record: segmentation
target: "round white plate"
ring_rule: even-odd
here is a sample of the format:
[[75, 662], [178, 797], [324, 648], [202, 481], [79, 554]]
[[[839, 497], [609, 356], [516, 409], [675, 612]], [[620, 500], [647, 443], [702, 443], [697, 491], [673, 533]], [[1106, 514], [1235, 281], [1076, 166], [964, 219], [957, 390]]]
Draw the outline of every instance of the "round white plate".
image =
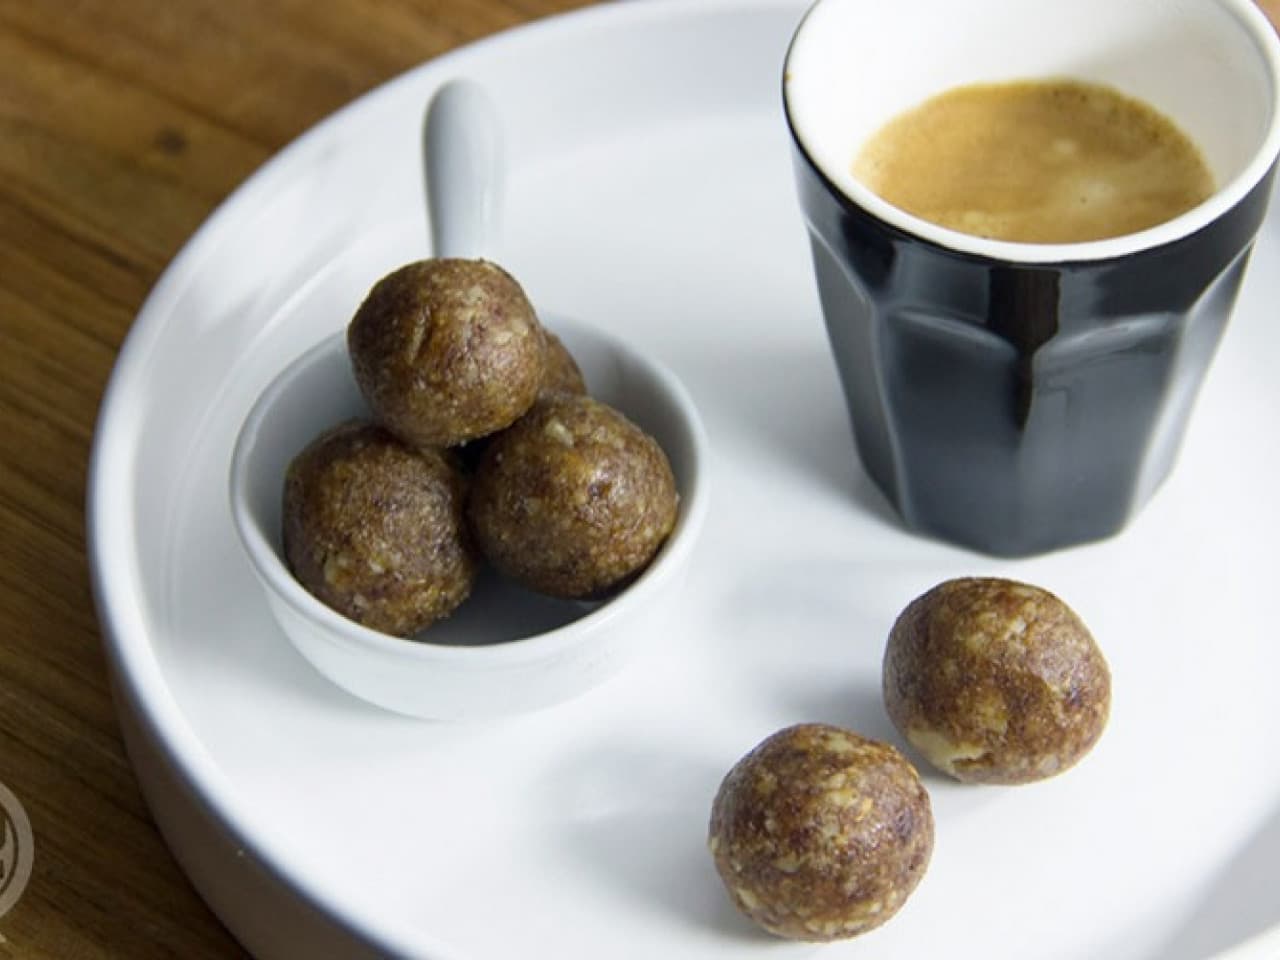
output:
[[[896, 919], [857, 941], [821, 949], [825, 958], [1203, 958], [1280, 921], [1271, 865], [1280, 859], [1280, 706], [1274, 596], [1277, 582], [1280, 357], [1280, 225], [1269, 221], [1175, 474], [1131, 528], [1113, 541], [1030, 560], [1001, 563], [904, 533], [858, 468], [812, 284], [780, 102], [780, 63], [803, 4], [794, 0], [650, 0], [598, 7], [513, 31], [426, 64], [339, 112], [265, 166], [212, 217], [157, 284], [124, 348], [102, 412], [91, 478], [90, 528], [95, 585], [129, 747], [158, 822], [201, 891], [241, 940], [265, 957], [373, 954], [445, 958], [731, 958], [809, 956], [819, 949], [760, 936], [729, 906], [703, 845], [711, 798], [727, 768], [768, 733], [799, 720], [832, 721], [899, 744], [879, 701], [879, 663], [888, 626], [908, 600], [949, 575], [1002, 573], [1042, 584], [1064, 596], [1090, 624], [1114, 668], [1114, 711], [1104, 739], [1077, 769], [1024, 788], [966, 787], [926, 774], [937, 817], [937, 849], [924, 882]], [[616, 680], [564, 706], [514, 719], [460, 725], [414, 721], [362, 704], [318, 676], [278, 632], [233, 533], [226, 488], [232, 439], [254, 397], [277, 368], [344, 323], [376, 277], [427, 252], [418, 148], [422, 108], [437, 85], [462, 74], [488, 85], [502, 112], [511, 167], [503, 261], [542, 308], [607, 324], [668, 364], [692, 391], [713, 442], [714, 502], [673, 624]]]

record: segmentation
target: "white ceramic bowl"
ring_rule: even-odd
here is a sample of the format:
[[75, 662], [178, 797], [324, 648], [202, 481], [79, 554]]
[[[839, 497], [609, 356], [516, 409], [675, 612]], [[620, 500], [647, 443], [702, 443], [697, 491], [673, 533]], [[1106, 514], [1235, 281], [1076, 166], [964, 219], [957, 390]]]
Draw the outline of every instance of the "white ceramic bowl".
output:
[[706, 435], [688, 393], [671, 372], [605, 331], [555, 318], [547, 322], [577, 359], [593, 396], [618, 408], [657, 440], [669, 457], [681, 498], [674, 532], [646, 571], [617, 596], [597, 605], [571, 603], [535, 595], [486, 572], [463, 607], [413, 640], [398, 639], [361, 626], [320, 603], [295, 580], [284, 562], [280, 537], [283, 478], [290, 460], [326, 427], [368, 412], [352, 377], [344, 333], [334, 334], [291, 363], [269, 384], [250, 411], [235, 445], [230, 478], [231, 507], [238, 532], [275, 617], [295, 647], [327, 678], [358, 697], [390, 710], [423, 718], [450, 719], [515, 713], [551, 705], [586, 691], [619, 670], [636, 648], [661, 636], [657, 621], [680, 586], [707, 509]]

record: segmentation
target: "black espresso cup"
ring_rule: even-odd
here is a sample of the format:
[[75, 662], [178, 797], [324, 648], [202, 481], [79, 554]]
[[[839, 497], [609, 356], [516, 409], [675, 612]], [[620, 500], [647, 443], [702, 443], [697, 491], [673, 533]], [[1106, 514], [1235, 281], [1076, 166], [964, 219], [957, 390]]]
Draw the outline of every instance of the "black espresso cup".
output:
[[[817, 0], [796, 31], [785, 65], [784, 98], [800, 201], [809, 231], [818, 290], [861, 462], [910, 528], [994, 555], [1023, 556], [1104, 538], [1122, 529], [1173, 468], [1193, 405], [1225, 327], [1267, 206], [1280, 138], [1280, 45], [1267, 19], [1247, 0], [1128, 2], [1120, 0]], [[853, 175], [854, 158], [865, 141], [890, 119], [937, 93], [973, 83], [1064, 77], [1115, 88], [1163, 112], [1198, 145], [1218, 185], [1215, 194], [1194, 209], [1155, 227], [1113, 239], [1063, 244], [1015, 243], [960, 233], [917, 218], [883, 200]]]

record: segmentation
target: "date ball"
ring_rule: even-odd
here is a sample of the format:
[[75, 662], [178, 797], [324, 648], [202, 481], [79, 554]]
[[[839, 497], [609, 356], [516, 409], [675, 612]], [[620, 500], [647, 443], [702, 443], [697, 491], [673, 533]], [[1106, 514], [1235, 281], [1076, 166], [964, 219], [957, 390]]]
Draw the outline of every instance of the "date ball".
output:
[[520, 285], [497, 265], [482, 260], [434, 259], [411, 263], [387, 275], [374, 286], [348, 325], [347, 340], [355, 379], [376, 420], [409, 444], [425, 447], [449, 447], [505, 428], [530, 408], [543, 381], [546, 350], [542, 328]]
[[1038, 587], [1005, 579], [965, 578], [944, 582], [913, 601], [901, 614], [891, 630], [883, 665], [883, 694], [888, 714], [901, 734], [935, 767], [962, 781], [1017, 785], [1046, 778], [1073, 766], [1095, 745], [1105, 726], [1110, 708], [1110, 673], [1104, 657], [1081, 619], [1061, 599]]
[[679, 499], [669, 461], [656, 441], [614, 408], [585, 395], [561, 393], [543, 396], [527, 415], [489, 442], [474, 475], [469, 508], [470, 520], [481, 552], [499, 572], [534, 590], [562, 598], [597, 598], [625, 584], [647, 566], [675, 526]]
[[[588, 393], [584, 377], [575, 359], [562, 342], [550, 329], [543, 327], [547, 350], [544, 377], [539, 390], [539, 397], [562, 392], [583, 394]], [[466, 470], [474, 472], [492, 435], [473, 440], [454, 448]]]
[[563, 392], [583, 394], [588, 393], [584, 377], [575, 359], [560, 339], [551, 330], [544, 328], [547, 349], [544, 376], [540, 394]]
[[709, 846], [718, 872], [734, 904], [760, 927], [783, 938], [811, 941], [829, 941], [857, 936], [886, 922], [902, 907], [925, 873], [933, 848], [934, 824], [929, 797], [913, 766], [893, 747], [827, 724], [806, 724], [787, 728], [767, 738], [734, 766], [721, 784], [712, 807]]
[[439, 451], [411, 449], [385, 430], [367, 422], [349, 422], [323, 433], [294, 459], [287, 470], [283, 498], [283, 539], [287, 565], [302, 585], [326, 605], [369, 628], [397, 636], [410, 636], [452, 612], [469, 594], [479, 566], [465, 525], [463, 481], [451, 457]]

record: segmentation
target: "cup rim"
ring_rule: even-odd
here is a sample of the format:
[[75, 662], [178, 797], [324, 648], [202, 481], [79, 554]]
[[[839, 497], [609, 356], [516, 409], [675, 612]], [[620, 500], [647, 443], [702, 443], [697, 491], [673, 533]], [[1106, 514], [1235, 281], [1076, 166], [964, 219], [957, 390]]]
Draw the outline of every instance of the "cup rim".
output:
[[883, 199], [854, 176], [850, 170], [832, 170], [821, 163], [793, 114], [791, 81], [797, 48], [817, 8], [838, 0], [813, 0], [794, 30], [785, 55], [782, 76], [782, 95], [784, 114], [792, 140], [809, 165], [841, 200], [908, 236], [952, 252], [1014, 264], [1051, 264], [1113, 260], [1173, 243], [1199, 232], [1238, 205], [1272, 170], [1280, 153], [1280, 33], [1253, 0], [1214, 0], [1227, 14], [1235, 16], [1251, 37], [1271, 79], [1272, 105], [1266, 132], [1257, 151], [1241, 171], [1202, 203], [1178, 216], [1144, 230], [1099, 240], [1065, 243], [1033, 243], [993, 239], [948, 228], [911, 214]]

